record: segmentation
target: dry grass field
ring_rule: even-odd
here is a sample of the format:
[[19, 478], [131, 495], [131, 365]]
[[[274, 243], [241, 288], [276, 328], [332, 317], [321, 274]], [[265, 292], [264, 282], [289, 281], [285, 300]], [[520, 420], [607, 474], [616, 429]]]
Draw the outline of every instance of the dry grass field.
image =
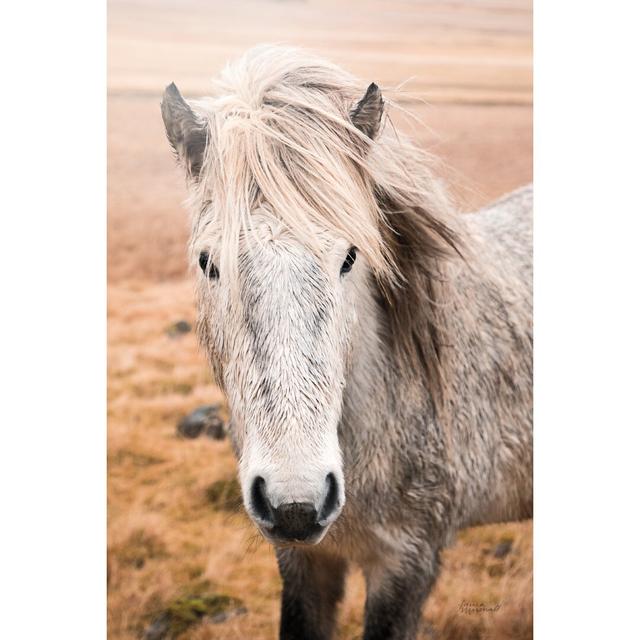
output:
[[[194, 321], [192, 289], [186, 267], [187, 217], [180, 203], [185, 197], [183, 177], [174, 165], [163, 131], [158, 104], [165, 85], [174, 80], [187, 97], [206, 93], [210, 76], [230, 57], [259, 42], [284, 42], [309, 47], [332, 58], [369, 82], [391, 87], [410, 79], [408, 89], [423, 101], [412, 99], [405, 104], [426, 126], [413, 128], [418, 141], [440, 156], [461, 208], [473, 209], [532, 178], [531, 3], [514, 0], [444, 1], [302, 1], [220, 2], [201, 0], [110, 0], [108, 22], [108, 311], [109, 315], [108, 356], [108, 637], [113, 640], [140, 638], [153, 619], [168, 608], [187, 618], [212, 595], [241, 599], [243, 609], [223, 620], [199, 622], [186, 627], [181, 639], [258, 639], [277, 638], [280, 585], [272, 549], [256, 537], [250, 524], [235, 503], [235, 465], [228, 441], [178, 439], [175, 429], [178, 419], [199, 405], [225, 401], [213, 384], [192, 332], [171, 338], [165, 329], [178, 320]], [[532, 523], [526, 522], [474, 528], [461, 532], [455, 545], [444, 552], [443, 571], [423, 615], [422, 638], [516, 640], [532, 637]], [[352, 640], [361, 634], [364, 585], [360, 574], [353, 572], [341, 611], [338, 638]], [[478, 613], [463, 603], [499, 605], [496, 611]]]

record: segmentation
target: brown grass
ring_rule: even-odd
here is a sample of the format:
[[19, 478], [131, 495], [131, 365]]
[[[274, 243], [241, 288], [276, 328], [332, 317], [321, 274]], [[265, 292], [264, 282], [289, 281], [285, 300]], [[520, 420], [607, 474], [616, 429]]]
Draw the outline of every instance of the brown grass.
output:
[[[217, 638], [262, 640], [277, 637], [280, 584], [272, 549], [258, 538], [237, 504], [234, 460], [229, 444], [202, 437], [193, 441], [175, 437], [178, 418], [200, 405], [224, 400], [213, 384], [192, 333], [171, 338], [165, 329], [178, 320], [195, 321], [191, 286], [186, 273], [185, 246], [188, 224], [179, 204], [185, 195], [181, 176], [174, 167], [162, 129], [158, 105], [163, 86], [174, 79], [187, 95], [206, 92], [208, 76], [229, 56], [259, 41], [284, 41], [316, 48], [370, 81], [393, 84], [415, 75], [412, 87], [431, 101], [430, 108], [414, 103], [411, 108], [431, 129], [414, 131], [418, 139], [444, 158], [464, 206], [475, 207], [531, 179], [531, 143], [530, 6], [528, 2], [456, 3], [361, 3], [312, 2], [206, 3], [189, 0], [178, 5], [169, 0], [152, 5], [111, 1], [109, 11], [109, 202], [108, 489], [108, 621], [111, 640], [137, 639], [154, 615], [183, 596], [201, 593], [225, 595], [240, 599], [249, 611], [222, 623], [193, 625], [182, 637], [201, 640]], [[444, 553], [442, 574], [424, 612], [423, 638], [514, 640], [532, 637], [532, 523], [526, 522], [475, 528], [461, 532], [455, 545]], [[361, 633], [364, 584], [360, 574], [353, 572], [341, 611], [339, 638], [354, 639]], [[474, 613], [460, 606], [462, 602], [501, 606], [496, 612]], [[512, 550], [502, 559], [492, 552], [502, 539], [512, 540]]]

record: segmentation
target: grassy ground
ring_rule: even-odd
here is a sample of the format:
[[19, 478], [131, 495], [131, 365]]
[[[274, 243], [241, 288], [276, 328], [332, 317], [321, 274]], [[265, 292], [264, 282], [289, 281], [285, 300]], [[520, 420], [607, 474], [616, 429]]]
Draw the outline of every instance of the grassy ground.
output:
[[[531, 141], [530, 4], [526, 2], [350, 2], [180, 2], [111, 2], [109, 5], [109, 184], [108, 509], [109, 639], [139, 638], [155, 616], [173, 604], [173, 612], [188, 603], [186, 618], [210, 595], [237, 597], [248, 610], [219, 623], [192, 624], [182, 638], [268, 639], [276, 637], [280, 585], [272, 550], [259, 538], [235, 502], [235, 464], [228, 442], [207, 439], [181, 440], [174, 435], [177, 419], [197, 406], [223, 400], [210, 378], [192, 333], [170, 338], [165, 329], [179, 319], [194, 321], [192, 288], [186, 273], [185, 246], [188, 224], [180, 203], [185, 194], [181, 175], [174, 167], [163, 134], [158, 105], [163, 86], [174, 79], [187, 95], [206, 92], [208, 78], [228, 57], [259, 41], [286, 41], [318, 49], [368, 80], [394, 84], [414, 76], [411, 87], [430, 102], [429, 108], [416, 103], [410, 107], [430, 128], [415, 131], [420, 142], [442, 156], [462, 207], [475, 207], [531, 179]], [[467, 529], [444, 555], [443, 572], [424, 612], [422, 638], [517, 640], [532, 636], [532, 523], [526, 522]], [[341, 612], [339, 638], [354, 639], [361, 633], [364, 586], [360, 574], [352, 573]], [[473, 602], [499, 608], [494, 611], [476, 612]], [[497, 547], [511, 548], [503, 557], [495, 557]]]

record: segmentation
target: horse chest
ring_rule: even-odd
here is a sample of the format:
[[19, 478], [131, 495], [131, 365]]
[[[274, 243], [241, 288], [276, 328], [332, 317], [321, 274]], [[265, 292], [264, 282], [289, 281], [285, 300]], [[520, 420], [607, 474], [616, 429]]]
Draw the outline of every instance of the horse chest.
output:
[[418, 532], [413, 532], [409, 529], [388, 523], [382, 524], [368, 524], [349, 522], [348, 519], [339, 526], [320, 545], [322, 551], [341, 557], [360, 568], [367, 575], [374, 573], [381, 567], [389, 568], [395, 565], [400, 566], [402, 559], [422, 544]]

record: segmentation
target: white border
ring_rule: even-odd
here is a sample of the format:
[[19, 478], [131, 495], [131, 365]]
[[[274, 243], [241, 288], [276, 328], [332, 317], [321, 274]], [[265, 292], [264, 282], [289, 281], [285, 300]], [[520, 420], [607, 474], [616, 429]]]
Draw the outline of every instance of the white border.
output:
[[534, 144], [535, 214], [535, 447], [534, 588], [535, 631], [538, 638], [628, 638], [637, 636], [638, 558], [637, 544], [639, 427], [636, 391], [638, 384], [639, 285], [638, 252], [640, 109], [638, 86], [638, 11], [633, 3], [538, 2], [534, 10], [535, 53]]
[[105, 216], [106, 210], [106, 3], [67, 0], [54, 2], [4, 3], [0, 11], [2, 82], [0, 271], [2, 275], [1, 348], [2, 382], [0, 460], [0, 541], [3, 621], [0, 625], [2, 638], [59, 638], [85, 640], [106, 637], [106, 443], [106, 250]]

